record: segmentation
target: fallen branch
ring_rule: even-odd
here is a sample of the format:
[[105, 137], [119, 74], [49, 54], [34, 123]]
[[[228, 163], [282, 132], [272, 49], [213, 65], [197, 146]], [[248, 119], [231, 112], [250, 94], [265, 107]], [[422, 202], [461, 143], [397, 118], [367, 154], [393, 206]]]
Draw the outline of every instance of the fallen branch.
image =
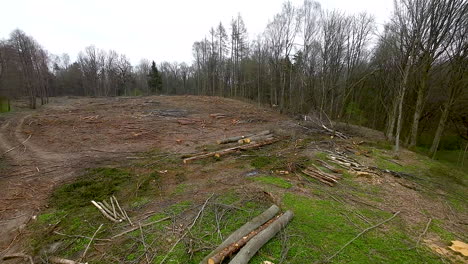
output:
[[418, 247], [420, 243], [420, 241], [422, 238], [426, 233], [432, 221], [432, 217], [431, 219], [430, 217], [426, 225], [424, 230], [420, 235], [418, 238], [416, 245], [416, 247]]
[[241, 239], [248, 234], [259, 227], [267, 222], [277, 214], [280, 210], [278, 206], [273, 205], [268, 209], [261, 214], [257, 216], [250, 221], [246, 223], [234, 232], [227, 238], [215, 249], [202, 260], [199, 264], [206, 264], [211, 257], [216, 255], [224, 249], [233, 243]]
[[[201, 214], [204, 210], [208, 202], [213, 196], [215, 194], [213, 194], [205, 200], [205, 202], [192, 223], [187, 229], [185, 233], [178, 239], [167, 253], [161, 261], [160, 264], [164, 263], [167, 258], [174, 249], [178, 244], [190, 231], [193, 226], [194, 226]], [[151, 259], [151, 261], [150, 264], [152, 261]]]
[[271, 133], [271, 131], [270, 130], [266, 130], [264, 131], [260, 131], [262, 132], [247, 135], [237, 136], [224, 139], [220, 140], [217, 141], [218, 144], [225, 144], [229, 143], [236, 142], [242, 139], [254, 136], [266, 135]]
[[14, 147], [9, 149], [2, 154], [2, 156], [10, 152], [19, 147], [23, 145], [31, 138], [32, 134], [30, 134], [27, 139], [22, 142], [21, 143]]
[[247, 264], [251, 258], [255, 255], [258, 250], [279, 232], [283, 228], [286, 226], [293, 217], [293, 213], [290, 211], [286, 211], [284, 214], [271, 224], [264, 230], [262, 231], [250, 240], [237, 254], [229, 263], [232, 264]]
[[[128, 233], [136, 230], [140, 228], [140, 226], [136, 226], [129, 229], [111, 237], [111, 239], [115, 239], [116, 238], [124, 235]], [[168, 220], [172, 217], [166, 217], [155, 221], [144, 224], [141, 224], [141, 227], [144, 227], [152, 225], [166, 220]]]
[[87, 252], [95, 237], [101, 228], [102, 228], [103, 224], [101, 224], [96, 231], [95, 231], [83, 253], [81, 259], [80, 257], [80, 261], [84, 259], [86, 256]]
[[34, 264], [33, 258], [29, 255], [28, 255], [21, 253], [15, 253], [17, 254], [12, 254], [4, 256], [2, 258], [3, 261], [18, 258], [22, 258], [26, 260], [27, 259], [32, 264]]
[[331, 256], [327, 258], [325, 262], [328, 262], [341, 252], [341, 251], [365, 233], [387, 222], [391, 220], [397, 216], [400, 212], [399, 210], [398, 212], [397, 212], [389, 218], [377, 224], [367, 228], [362, 231], [352, 239], [349, 241], [344, 245], [336, 252]]
[[118, 222], [122, 222], [122, 220], [120, 219], [116, 219], [108, 214], [97, 202], [93, 201], [90, 202], [105, 216], [105, 217], [113, 222], [120, 223]]
[[88, 264], [86, 263], [82, 263], [71, 260], [58, 257], [54, 256], [52, 256], [48, 258], [49, 262], [59, 264]]
[[219, 157], [235, 152], [239, 150], [244, 150], [256, 148], [266, 145], [272, 144], [280, 140], [278, 139], [270, 139], [268, 140], [256, 143], [245, 145], [233, 147], [217, 151], [208, 153], [204, 153], [200, 154], [187, 158], [183, 159], [183, 163], [188, 163], [194, 160], [205, 159], [203, 158], [214, 157]]
[[129, 217], [128, 216], [125, 210], [123, 210], [120, 206], [118, 201], [115, 196], [112, 196], [111, 199], [113, 198], [119, 210], [124, 217], [125, 215], [126, 220], [127, 219], [131, 226], [133, 226], [133, 224]]

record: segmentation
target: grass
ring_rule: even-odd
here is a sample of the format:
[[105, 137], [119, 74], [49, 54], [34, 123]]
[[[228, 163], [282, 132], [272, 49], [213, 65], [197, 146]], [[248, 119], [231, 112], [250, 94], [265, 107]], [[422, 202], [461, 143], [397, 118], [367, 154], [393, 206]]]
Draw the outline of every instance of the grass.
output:
[[[324, 261], [346, 243], [360, 232], [350, 221], [356, 222], [361, 221], [350, 213], [347, 218], [341, 213], [345, 211], [341, 204], [333, 201], [317, 200], [289, 193], [283, 197], [283, 208], [293, 210], [295, 216], [291, 223], [286, 227], [284, 234], [276, 237], [265, 245], [256, 256], [252, 259], [251, 263], [259, 263], [264, 260], [279, 261], [285, 248], [289, 248], [284, 260], [285, 263], [311, 263]], [[415, 243], [404, 232], [403, 222], [399, 219], [395, 219], [379, 228], [369, 231], [351, 244], [333, 259], [332, 263], [440, 263], [439, 258], [421, 246], [420, 250], [405, 250]], [[371, 211], [372, 215], [376, 215], [382, 220], [388, 218], [391, 214], [380, 211]]]
[[60, 187], [52, 194], [51, 205], [59, 209], [64, 209], [82, 207], [89, 204], [91, 200], [96, 200], [101, 201], [118, 192], [121, 188], [123, 183], [127, 182], [131, 177], [128, 172], [114, 168], [100, 168], [96, 169], [91, 169], [84, 175], [71, 184], [67, 184]]
[[270, 184], [281, 188], [288, 189], [292, 187], [293, 185], [288, 181], [282, 178], [274, 176], [260, 176], [251, 178], [252, 180], [257, 181], [263, 183]]
[[[89, 240], [59, 236], [52, 231], [91, 236], [101, 222], [106, 224], [96, 238], [106, 238], [125, 229], [124, 224], [111, 224], [88, 202], [92, 199], [101, 200], [115, 194], [132, 217], [141, 213], [143, 208], [157, 199], [162, 198], [163, 207], [158, 207], [157, 212], [145, 221], [150, 222], [169, 216], [174, 217], [175, 221], [164, 221], [144, 228], [145, 242], [154, 249], [155, 257], [153, 263], [159, 263], [183, 233], [183, 227], [189, 224], [198, 212], [203, 201], [187, 198], [187, 193], [195, 190], [189, 181], [197, 173], [215, 173], [222, 169], [233, 168], [241, 173], [253, 169], [260, 171], [260, 176], [247, 178], [260, 184], [254, 184], [257, 193], [267, 190], [282, 199], [282, 210], [293, 210], [295, 216], [291, 223], [256, 254], [250, 263], [260, 263], [266, 259], [275, 263], [311, 263], [324, 261], [347, 242], [370, 225], [355, 214], [363, 215], [373, 224], [380, 222], [393, 214], [361, 205], [349, 205], [344, 197], [355, 197], [378, 203], [383, 202], [380, 187], [355, 181], [355, 176], [345, 173], [339, 184], [332, 189], [319, 183], [312, 183], [303, 188], [305, 195], [292, 192], [292, 185], [297, 183], [297, 179], [271, 175], [265, 175], [264, 171], [287, 170], [289, 166], [305, 166], [314, 161], [296, 152], [283, 151], [289, 143], [280, 143], [253, 151], [246, 151], [244, 156], [234, 159], [226, 157], [215, 163], [212, 158], [182, 166], [180, 156], [167, 155], [156, 150], [148, 154], [148, 159], [139, 162], [135, 167], [122, 169], [102, 168], [89, 170], [74, 182], [57, 188], [52, 196], [49, 209], [43, 212], [31, 227], [31, 247], [36, 254], [43, 254], [48, 245], [59, 243], [58, 250], [53, 254], [77, 260]], [[272, 202], [249, 198], [246, 192], [227, 191], [213, 197], [188, 235], [168, 256], [165, 263], [197, 263], [231, 233], [270, 206]], [[440, 263], [440, 259], [421, 244], [417, 250], [408, 248], [415, 246], [415, 238], [421, 231], [421, 226], [411, 227], [398, 217], [389, 222], [368, 232], [352, 243], [333, 259], [332, 263]], [[384, 151], [377, 149], [373, 151], [378, 167], [408, 172], [428, 181], [423, 183], [433, 188], [437, 187], [437, 182], [443, 182], [444, 186], [438, 186], [444, 191], [453, 190], [446, 198], [453, 203], [456, 210], [464, 210], [466, 205], [460, 200], [466, 187], [466, 173], [446, 163], [431, 160], [419, 155], [413, 156], [411, 166], [400, 166], [388, 161], [391, 157]], [[143, 259], [145, 250], [141, 241], [141, 232], [137, 230], [105, 246], [106, 253], [101, 260], [90, 258], [91, 263], [114, 263], [118, 262], [137, 263]], [[435, 219], [429, 231], [439, 235], [446, 242], [454, 236], [444, 228], [444, 222]], [[171, 189], [166, 187], [166, 176], [173, 180]], [[326, 159], [326, 153], [317, 153], [315, 158]], [[339, 197], [344, 203], [331, 199], [330, 193]], [[407, 162], [403, 159], [396, 162]]]

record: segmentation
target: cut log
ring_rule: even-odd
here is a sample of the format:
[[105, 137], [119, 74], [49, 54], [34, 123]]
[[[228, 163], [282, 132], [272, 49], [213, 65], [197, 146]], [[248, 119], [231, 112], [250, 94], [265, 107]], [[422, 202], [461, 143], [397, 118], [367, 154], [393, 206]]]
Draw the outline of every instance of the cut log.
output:
[[238, 140], [238, 143], [241, 144], [248, 143], [246, 144], [256, 141], [265, 140], [269, 138], [273, 138], [273, 134], [269, 133], [271, 134], [261, 135], [257, 135], [253, 136]]
[[62, 258], [54, 256], [53, 256], [49, 258], [49, 262], [53, 263], [62, 264], [85, 264], [83, 263], [78, 262], [71, 260]]
[[293, 213], [290, 211], [286, 211], [284, 214], [271, 224], [264, 230], [251, 239], [237, 254], [229, 263], [232, 264], [247, 264], [251, 258], [255, 255], [258, 250], [279, 232], [283, 228], [286, 226], [293, 217]]
[[323, 183], [333, 187], [337, 181], [333, 179], [326, 177], [317, 173], [317, 171], [306, 169], [305, 168], [302, 172], [307, 175], [318, 180]]
[[316, 159], [322, 166], [326, 168], [335, 173], [342, 173], [342, 170], [338, 169], [334, 167], [322, 160], [318, 159]]
[[245, 224], [234, 232], [227, 238], [214, 250], [203, 259], [199, 264], [204, 264], [208, 263], [208, 259], [220, 252], [225, 248], [231, 244], [237, 241], [243, 237], [259, 227], [275, 216], [280, 210], [278, 206], [273, 205], [261, 214], [254, 218], [250, 221]]
[[217, 141], [217, 144], [225, 144], [229, 143], [236, 142], [241, 139], [242, 139], [254, 136], [265, 135], [270, 134], [271, 132], [270, 130], [266, 130], [258, 133], [251, 134], [239, 136], [232, 137], [220, 140]]
[[225, 149], [213, 152], [199, 154], [188, 158], [182, 159], [185, 164], [195, 160], [197, 160], [210, 157], [216, 157], [218, 158], [225, 155], [235, 152], [239, 150], [244, 150], [251, 149], [274, 143], [280, 140], [276, 139], [272, 138], [272, 139], [246, 145], [238, 146]]
[[118, 222], [116, 223], [122, 222], [122, 220], [118, 220], [114, 218], [105, 211], [97, 202], [93, 201], [90, 202], [105, 216], [105, 217], [114, 222]]
[[281, 216], [282, 215], [278, 215], [268, 221], [264, 224], [249, 233], [248, 234], [237, 241], [228, 246], [218, 253], [213, 256], [208, 260], [208, 264], [219, 264], [226, 258], [231, 256], [235, 253], [241, 248], [249, 241], [255, 236], [264, 230]]

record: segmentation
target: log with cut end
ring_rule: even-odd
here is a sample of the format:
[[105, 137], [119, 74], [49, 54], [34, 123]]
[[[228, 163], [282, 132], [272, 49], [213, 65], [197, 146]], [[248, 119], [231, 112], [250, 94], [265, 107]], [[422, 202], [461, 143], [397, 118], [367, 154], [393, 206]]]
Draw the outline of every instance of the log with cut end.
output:
[[210, 258], [208, 260], [208, 264], [218, 264], [222, 262], [226, 257], [230, 257], [246, 244], [249, 241], [255, 236], [264, 230], [280, 217], [282, 215], [278, 215], [268, 221], [264, 224], [249, 233], [248, 234], [232, 244], [225, 248], [221, 251]]
[[208, 263], [208, 259], [217, 254], [230, 245], [235, 242], [239, 240], [268, 221], [276, 215], [280, 210], [278, 206], [273, 205], [261, 214], [257, 216], [250, 221], [246, 223], [241, 227], [234, 232], [227, 238], [214, 250], [203, 259], [199, 264], [204, 264]]
[[241, 144], [248, 143], [246, 144], [253, 142], [262, 140], [266, 140], [272, 138], [273, 138], [273, 134], [269, 133], [270, 134], [262, 135], [257, 135], [253, 136], [238, 140], [238, 143]]
[[251, 239], [237, 254], [229, 263], [232, 264], [247, 264], [251, 258], [255, 255], [258, 250], [279, 232], [283, 228], [286, 226], [293, 217], [293, 213], [290, 211], [286, 211], [284, 214], [271, 224], [265, 229]]
[[190, 162], [194, 160], [197, 160], [210, 157], [215, 157], [219, 158], [220, 157], [228, 154], [233, 153], [239, 150], [244, 150], [251, 149], [274, 143], [280, 140], [278, 139], [271, 138], [271, 139], [256, 143], [252, 143], [252, 144], [233, 147], [213, 152], [199, 154], [188, 158], [182, 159], [185, 164]]
[[229, 143], [236, 142], [242, 139], [254, 136], [266, 135], [271, 133], [271, 131], [270, 130], [266, 130], [258, 133], [251, 134], [239, 136], [232, 137], [220, 140], [217, 141], [217, 144], [225, 144]]
[[49, 257], [49, 262], [53, 263], [62, 264], [82, 264], [84, 263], [74, 261], [72, 260], [62, 258], [54, 256], [50, 256], [52, 257]]

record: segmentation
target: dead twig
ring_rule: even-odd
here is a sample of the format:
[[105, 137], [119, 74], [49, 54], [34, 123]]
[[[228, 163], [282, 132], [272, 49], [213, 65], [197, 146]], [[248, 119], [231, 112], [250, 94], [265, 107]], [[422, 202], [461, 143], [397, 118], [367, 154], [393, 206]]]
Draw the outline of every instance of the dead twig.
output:
[[32, 134], [30, 134], [27, 139], [22, 142], [16, 146], [9, 149], [2, 154], [2, 156], [8, 153], [21, 146], [25, 146], [23, 145], [31, 138]]
[[103, 225], [102, 223], [94, 233], [89, 242], [79, 261], [81, 261], [85, 258], [88, 251], [95, 237], [102, 227]]
[[362, 231], [352, 239], [350, 240], [345, 244], [336, 252], [325, 260], [325, 262], [328, 262], [336, 256], [344, 249], [354, 241], [367, 232], [391, 220], [397, 216], [400, 212], [399, 210], [398, 212], [394, 213], [391, 217], [377, 224], [367, 228]]
[[27, 255], [23, 253], [17, 253], [8, 255], [2, 257], [2, 260], [6, 260], [18, 258], [28, 259], [31, 264], [34, 264], [33, 258], [29, 255]]
[[196, 223], [198, 219], [204, 210], [209, 200], [213, 197], [214, 193], [211, 196], [206, 199], [203, 205], [199, 211], [197, 215], [190, 226], [188, 227], [186, 231], [174, 244], [161, 261], [160, 264], [163, 264], [166, 260], [167, 258], [174, 249], [183, 238], [189, 233], [191, 229]]
[[418, 238], [416, 245], [416, 247], [418, 247], [423, 236], [426, 234], [429, 227], [432, 221], [432, 217], [431, 219], [430, 217], [426, 225], [424, 230], [420, 235]]
[[[140, 226], [136, 226], [129, 229], [111, 237], [111, 239], [115, 239], [116, 238], [124, 235], [130, 232], [137, 230], [139, 227]], [[166, 217], [152, 222], [140, 225], [141, 227], [145, 227], [151, 225], [167, 220], [171, 218], [172, 217]]]
[[148, 250], [145, 240], [142, 227], [140, 222], [139, 224], [140, 234], [143, 246], [144, 246], [145, 254], [144, 252], [146, 259], [146, 260], [148, 264], [150, 263], [148, 254]]

